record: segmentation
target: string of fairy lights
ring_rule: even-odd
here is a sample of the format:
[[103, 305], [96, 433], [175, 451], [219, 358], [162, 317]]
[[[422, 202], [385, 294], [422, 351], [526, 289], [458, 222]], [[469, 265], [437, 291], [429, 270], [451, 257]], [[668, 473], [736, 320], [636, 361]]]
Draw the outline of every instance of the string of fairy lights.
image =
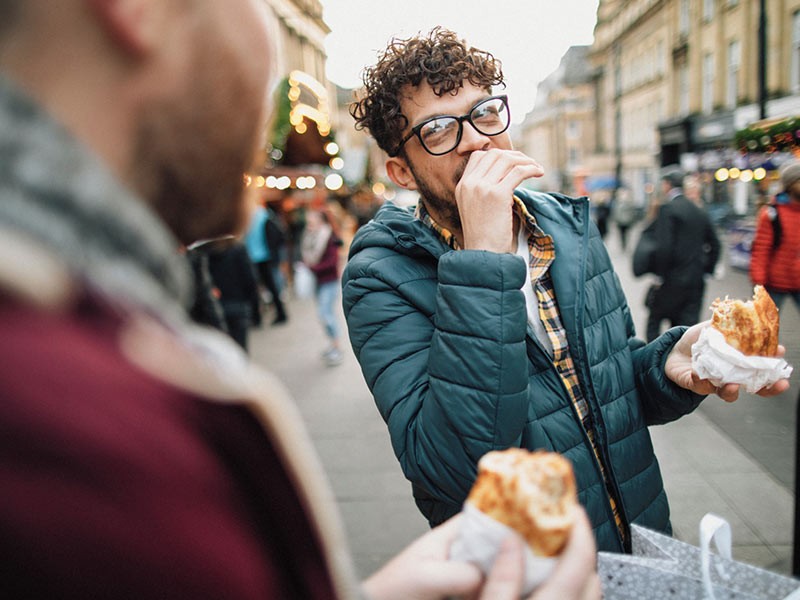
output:
[[302, 71], [294, 70], [289, 74], [281, 90], [277, 118], [270, 155], [273, 160], [280, 161], [291, 128], [299, 135], [307, 134], [309, 121], [314, 124], [321, 138], [328, 139], [323, 148], [325, 155], [329, 157], [328, 166], [333, 172], [327, 174], [275, 175], [244, 175], [244, 182], [249, 187], [283, 190], [291, 189], [304, 190], [312, 190], [323, 185], [330, 191], [336, 191], [344, 187], [344, 179], [339, 172], [345, 167], [344, 159], [339, 155], [340, 149], [337, 143], [330, 138], [332, 134], [328, 93], [323, 84], [310, 75]]

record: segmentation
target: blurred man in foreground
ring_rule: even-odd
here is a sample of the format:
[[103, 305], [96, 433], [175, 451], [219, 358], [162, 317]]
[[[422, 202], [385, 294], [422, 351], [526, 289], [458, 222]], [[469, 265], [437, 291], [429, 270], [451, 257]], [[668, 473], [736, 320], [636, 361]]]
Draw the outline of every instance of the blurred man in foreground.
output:
[[[192, 281], [178, 246], [240, 229], [242, 181], [258, 143], [274, 52], [259, 0], [59, 0], [0, 0], [0, 339], [0, 565], [0, 596], [7, 598], [350, 598], [363, 592], [374, 598], [434, 598], [478, 592], [485, 598], [517, 598], [519, 591], [520, 547], [511, 544], [486, 582], [472, 565], [445, 561], [455, 522], [424, 537], [359, 588], [353, 578], [334, 503], [307, 438], [279, 382], [255, 368], [225, 335], [192, 325], [186, 318]], [[549, 598], [597, 593], [588, 525], [580, 520], [560, 570], [540, 593]]]

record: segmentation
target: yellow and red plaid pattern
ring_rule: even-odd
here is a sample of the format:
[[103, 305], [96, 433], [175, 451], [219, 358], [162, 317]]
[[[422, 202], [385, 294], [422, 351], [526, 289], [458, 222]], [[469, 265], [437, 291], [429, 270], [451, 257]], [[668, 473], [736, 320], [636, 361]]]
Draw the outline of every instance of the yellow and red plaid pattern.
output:
[[[589, 409], [581, 388], [575, 365], [570, 353], [566, 332], [561, 320], [549, 268], [555, 259], [555, 248], [552, 238], [542, 230], [519, 198], [514, 197], [516, 213], [529, 232], [528, 245], [530, 257], [530, 274], [532, 283], [538, 302], [539, 316], [553, 348], [553, 363], [562, 380], [589, 439], [595, 456], [600, 467], [608, 493], [610, 503], [617, 527], [624, 541], [628, 538], [627, 529], [618, 510], [618, 502], [608, 479], [605, 464], [596, 442], [596, 433]], [[453, 233], [436, 223], [421, 203], [417, 205], [416, 217], [437, 233], [441, 240], [455, 251], [461, 249]]]

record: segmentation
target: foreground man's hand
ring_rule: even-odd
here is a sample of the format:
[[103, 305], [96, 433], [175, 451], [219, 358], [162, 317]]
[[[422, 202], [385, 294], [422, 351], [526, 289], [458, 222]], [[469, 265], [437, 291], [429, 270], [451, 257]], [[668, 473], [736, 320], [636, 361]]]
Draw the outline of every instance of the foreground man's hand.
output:
[[465, 249], [475, 249], [503, 253], [516, 251], [513, 227], [513, 192], [523, 181], [532, 177], [541, 177], [544, 172], [540, 164], [520, 151], [493, 149], [487, 151], [476, 151], [472, 153], [462, 176], [456, 188], [456, 199], [462, 226], [463, 244]]
[[[363, 590], [371, 600], [440, 600], [450, 597], [467, 597], [478, 600], [518, 600], [522, 589], [524, 564], [522, 542], [516, 538], [510, 537], [503, 546], [488, 577], [484, 580], [478, 568], [471, 564], [446, 560], [450, 545], [458, 533], [460, 517], [456, 516], [417, 540], [364, 583]], [[600, 598], [600, 585], [596, 570], [596, 555], [594, 538], [584, 510], [580, 507], [572, 534], [553, 574], [529, 599], [534, 600], [592, 600]]]
[[[558, 559], [558, 564], [550, 577], [529, 596], [526, 600], [596, 600], [601, 598], [601, 585], [596, 570], [596, 547], [590, 524], [585, 512], [581, 506], [576, 515], [576, 520], [566, 547]], [[479, 595], [475, 596], [478, 600], [487, 600], [519, 598], [522, 590], [524, 561], [522, 542], [517, 538], [507, 538]]]
[[[705, 379], [699, 379], [692, 370], [691, 359], [691, 347], [698, 339], [703, 328], [709, 326], [710, 321], [705, 321], [689, 328], [674, 347], [668, 356], [665, 367], [665, 373], [668, 378], [677, 385], [683, 388], [702, 395], [715, 394], [727, 402], [733, 402], [738, 399], [740, 386], [736, 384], [728, 384], [718, 387]], [[780, 380], [774, 384], [761, 389], [756, 394], [765, 397], [775, 396], [789, 389], [789, 380]], [[785, 348], [779, 344], [778, 349], [778, 356], [784, 356]]]

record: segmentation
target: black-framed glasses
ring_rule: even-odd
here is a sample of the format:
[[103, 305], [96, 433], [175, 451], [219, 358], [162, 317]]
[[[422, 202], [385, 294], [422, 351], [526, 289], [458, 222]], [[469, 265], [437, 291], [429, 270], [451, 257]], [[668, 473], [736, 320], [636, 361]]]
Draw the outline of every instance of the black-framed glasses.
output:
[[422, 146], [429, 154], [437, 156], [449, 153], [458, 146], [462, 138], [464, 121], [469, 122], [472, 127], [481, 134], [487, 136], [496, 136], [507, 130], [510, 124], [510, 114], [506, 95], [499, 95], [487, 98], [474, 105], [467, 114], [460, 116], [445, 115], [432, 117], [414, 126], [409, 133], [398, 145], [392, 156], [397, 156], [405, 143], [416, 135]]

